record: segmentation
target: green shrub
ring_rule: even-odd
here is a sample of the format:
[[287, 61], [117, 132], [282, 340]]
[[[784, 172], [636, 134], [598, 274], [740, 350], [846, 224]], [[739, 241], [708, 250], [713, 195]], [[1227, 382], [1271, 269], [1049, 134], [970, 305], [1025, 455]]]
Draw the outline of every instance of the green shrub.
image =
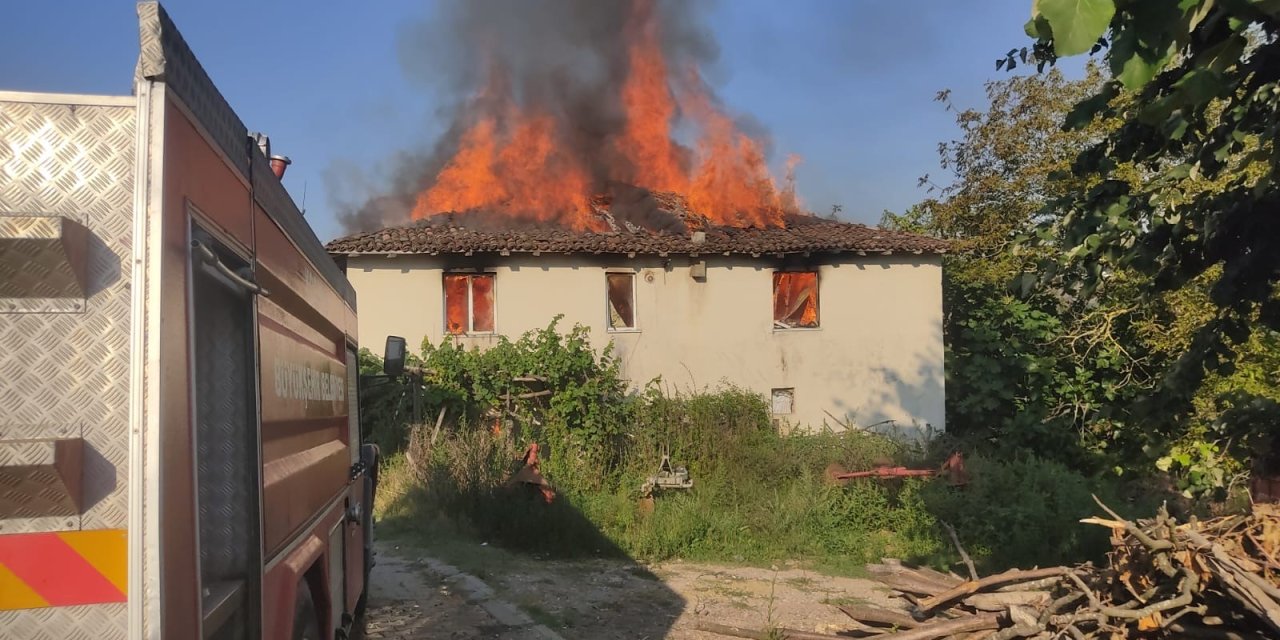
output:
[[402, 381], [376, 377], [382, 373], [382, 359], [365, 348], [359, 350], [359, 373], [362, 377], [360, 388], [360, 412], [359, 416], [362, 435], [366, 441], [377, 444], [386, 456], [400, 451], [406, 446], [412, 407], [411, 386]]
[[[1095, 512], [1089, 495], [1096, 482], [1058, 465], [1029, 458], [1001, 461], [971, 455], [972, 484], [961, 490], [931, 480], [827, 482], [825, 470], [831, 463], [860, 470], [885, 462], [934, 467], [950, 449], [938, 441], [927, 447], [861, 431], [781, 434], [773, 424], [763, 396], [734, 386], [668, 395], [657, 380], [638, 394], [626, 394], [617, 363], [607, 350], [598, 355], [591, 351], [581, 326], [561, 336], [554, 325], [484, 351], [462, 349], [450, 343], [424, 346], [423, 365], [431, 371], [423, 398], [432, 415], [443, 406], [449, 417], [432, 443], [434, 424], [384, 431], [408, 447], [407, 455], [392, 458], [383, 474], [396, 488], [393, 497], [379, 498], [378, 513], [392, 531], [421, 532], [426, 523], [447, 520], [452, 531], [510, 548], [550, 555], [624, 555], [647, 560], [678, 558], [766, 565], [796, 559], [837, 572], [858, 573], [864, 563], [890, 556], [949, 568], [958, 558], [938, 520], [952, 522], [970, 553], [987, 568], [1086, 559], [1099, 554], [1106, 535], [1074, 521]], [[558, 496], [549, 506], [526, 487], [507, 486], [526, 444], [542, 445], [542, 474], [555, 486]], [[645, 477], [655, 472], [664, 453], [688, 469], [695, 483], [693, 490], [665, 492], [649, 502], [638, 491]], [[522, 390], [513, 377], [544, 376], [551, 396], [508, 403], [503, 397]]]
[[975, 561], [990, 571], [1016, 566], [1048, 565], [1100, 559], [1108, 547], [1107, 533], [1103, 528], [1080, 525], [1079, 519], [1101, 513], [1091, 496], [1096, 493], [1114, 507], [1128, 511], [1132, 506], [1117, 499], [1118, 486], [1099, 478], [1088, 478], [1059, 463], [1027, 455], [1007, 460], [997, 460], [979, 455], [971, 455], [965, 460], [972, 479], [964, 488], [951, 487], [941, 482], [932, 483], [922, 491], [926, 509], [937, 518], [953, 525], [966, 549]]

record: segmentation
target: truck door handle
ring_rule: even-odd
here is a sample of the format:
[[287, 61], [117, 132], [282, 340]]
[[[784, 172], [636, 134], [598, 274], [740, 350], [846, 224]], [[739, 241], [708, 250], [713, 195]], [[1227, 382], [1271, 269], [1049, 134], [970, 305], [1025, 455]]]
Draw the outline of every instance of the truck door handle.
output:
[[252, 275], [247, 268], [237, 271], [232, 269], [223, 263], [214, 251], [204, 244], [197, 240], [193, 240], [191, 244], [194, 256], [203, 264], [211, 268], [218, 274], [225, 278], [235, 285], [251, 294], [266, 296], [270, 295], [268, 291], [252, 280]]

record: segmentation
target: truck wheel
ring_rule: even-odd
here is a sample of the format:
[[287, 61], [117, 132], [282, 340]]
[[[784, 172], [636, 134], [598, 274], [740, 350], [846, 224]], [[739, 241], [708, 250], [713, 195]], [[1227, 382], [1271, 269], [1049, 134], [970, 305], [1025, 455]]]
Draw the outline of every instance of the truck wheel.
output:
[[[363, 619], [367, 609], [368, 597], [370, 589], [370, 579], [371, 571], [370, 554], [366, 552], [363, 559], [363, 580], [361, 593], [357, 601], [354, 613], [356, 620]], [[372, 530], [366, 529], [366, 533]]]
[[380, 452], [376, 444], [364, 444], [361, 449], [361, 458], [366, 464], [367, 469], [364, 488], [364, 500], [366, 507], [362, 516], [361, 525], [365, 533], [363, 560], [363, 591], [358, 599], [355, 613], [358, 618], [362, 618], [366, 610], [370, 588], [371, 570], [376, 563], [374, 555], [373, 543], [374, 539], [374, 524], [373, 513], [378, 485], [380, 458]]
[[[355, 615], [357, 619], [363, 618], [366, 611], [370, 587], [371, 571], [374, 563], [373, 558], [372, 541], [367, 539], [363, 551], [363, 575], [362, 590], [356, 604]], [[362, 525], [367, 538], [372, 538], [373, 534], [371, 507], [362, 517]], [[371, 489], [366, 495], [372, 495], [373, 491]], [[369, 500], [370, 506], [373, 501]]]
[[304, 580], [298, 583], [292, 639], [296, 640], [321, 640], [318, 616], [312, 598], [309, 587]]
[[355, 619], [358, 621], [363, 619], [367, 611], [368, 597], [368, 593], [367, 580], [366, 582], [366, 586], [364, 591], [357, 600], [356, 608], [354, 614]]

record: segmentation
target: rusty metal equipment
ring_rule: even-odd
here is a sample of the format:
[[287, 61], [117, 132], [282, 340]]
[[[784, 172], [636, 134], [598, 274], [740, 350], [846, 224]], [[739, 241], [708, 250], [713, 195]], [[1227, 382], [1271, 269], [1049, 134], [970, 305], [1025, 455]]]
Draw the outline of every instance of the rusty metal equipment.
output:
[[523, 486], [537, 493], [548, 504], [554, 501], [556, 493], [550, 484], [540, 472], [538, 455], [539, 447], [538, 443], [531, 443], [527, 448], [521, 459], [521, 466], [511, 477], [508, 482], [508, 487]]
[[939, 469], [913, 469], [902, 466], [892, 466], [887, 464], [879, 465], [869, 470], [848, 472], [835, 465], [830, 466], [827, 471], [830, 478], [835, 481], [842, 482], [858, 478], [891, 479], [914, 477], [933, 477], [946, 476], [948, 483], [953, 486], [963, 486], [969, 482], [969, 474], [965, 468], [963, 452], [955, 451], [947, 459]]
[[650, 497], [658, 490], [687, 490], [693, 488], [693, 482], [689, 475], [687, 468], [683, 466], [672, 466], [669, 454], [663, 454], [657, 473], [647, 478], [641, 488], [641, 496]]

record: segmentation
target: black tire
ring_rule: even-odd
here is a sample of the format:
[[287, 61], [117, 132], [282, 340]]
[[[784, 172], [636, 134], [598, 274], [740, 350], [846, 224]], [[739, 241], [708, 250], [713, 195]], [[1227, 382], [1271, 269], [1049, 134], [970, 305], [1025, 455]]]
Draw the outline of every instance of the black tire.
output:
[[374, 539], [374, 522], [373, 513], [377, 490], [380, 460], [380, 452], [377, 446], [372, 444], [364, 444], [361, 453], [362, 460], [366, 463], [366, 474], [364, 492], [365, 509], [362, 515], [361, 525], [364, 530], [363, 587], [361, 595], [358, 599], [355, 614], [357, 619], [362, 618], [366, 610], [370, 584], [371, 571], [376, 562], [373, 545]]
[[322, 640], [318, 615], [311, 594], [310, 589], [305, 580], [298, 583], [292, 638], [294, 640]]
[[359, 622], [363, 619], [366, 612], [369, 592], [370, 588], [371, 562], [370, 553], [366, 551], [364, 555], [364, 559], [362, 591], [357, 601], [354, 613], [354, 619]]
[[356, 603], [355, 616], [357, 620], [362, 619], [366, 611], [370, 585], [371, 572], [374, 564], [372, 503], [376, 488], [376, 475], [366, 479], [366, 493], [368, 506], [362, 517], [362, 526], [364, 530], [365, 540], [363, 552], [363, 574], [362, 591]]
[[365, 589], [357, 600], [356, 607], [354, 614], [354, 618], [357, 623], [361, 622], [363, 620], [367, 610], [368, 592], [367, 583]]

